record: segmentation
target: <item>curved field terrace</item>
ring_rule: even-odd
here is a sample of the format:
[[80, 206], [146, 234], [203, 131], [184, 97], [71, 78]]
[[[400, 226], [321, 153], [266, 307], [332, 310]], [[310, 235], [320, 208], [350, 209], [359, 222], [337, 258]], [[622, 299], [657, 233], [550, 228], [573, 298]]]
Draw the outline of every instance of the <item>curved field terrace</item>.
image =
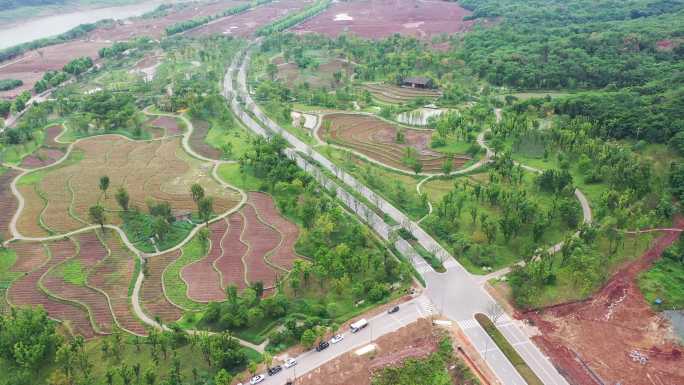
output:
[[18, 207], [18, 202], [11, 190], [11, 182], [21, 173], [16, 170], [4, 170], [0, 169], [0, 235], [5, 239], [12, 238], [9, 229], [11, 220]]
[[248, 202], [240, 211], [210, 225], [210, 246], [208, 252], [202, 258], [184, 266], [180, 271], [180, 277], [187, 286], [187, 296], [191, 301], [198, 302], [222, 301], [226, 299], [225, 289], [232, 284], [240, 290], [260, 280], [267, 289], [274, 288], [276, 276], [286, 274], [299, 256], [295, 253], [294, 246], [299, 235], [299, 230], [297, 226], [280, 215], [271, 197], [267, 194], [251, 192], [248, 196]]
[[[41, 264], [24, 276], [16, 280], [8, 290], [7, 297], [10, 304], [14, 306], [43, 306], [50, 317], [63, 322], [70, 330], [87, 338], [92, 338], [97, 334], [92, 325], [86, 309], [77, 303], [65, 301], [50, 295], [43, 291], [40, 286], [40, 281], [43, 276], [54, 267], [77, 254], [75, 243], [67, 239], [54, 242], [48, 245], [49, 250], [43, 250], [46, 262]], [[36, 243], [26, 248], [16, 249], [19, 259], [28, 259], [35, 262], [39, 260], [36, 256], [40, 244]]]
[[[397, 143], [397, 126], [369, 115], [337, 113], [323, 116], [324, 122], [330, 122], [330, 129], [318, 133], [322, 138], [344, 147], [351, 149], [387, 166], [411, 172], [414, 171], [407, 163], [406, 159], [408, 148], [412, 148], [416, 159], [422, 164], [422, 172], [429, 173], [440, 173], [443, 163], [448, 158], [444, 154], [430, 150], [429, 145], [432, 132], [428, 130], [415, 130], [408, 128], [403, 128], [405, 138], [404, 143]], [[467, 155], [453, 156], [453, 169], [458, 169], [471, 159]]]
[[167, 299], [162, 282], [162, 276], [164, 271], [168, 266], [179, 258], [181, 254], [181, 250], [176, 250], [157, 256], [145, 258], [146, 271], [145, 278], [141, 287], [140, 298], [145, 313], [152, 317], [158, 317], [165, 323], [177, 321], [182, 315], [182, 310], [174, 305]]
[[[180, 138], [149, 141], [132, 141], [119, 136], [111, 135], [84, 139], [75, 144], [71, 154], [65, 162], [49, 169], [30, 174], [18, 181], [19, 190], [26, 201], [26, 206], [20, 214], [17, 227], [20, 234], [35, 237], [44, 236], [50, 232], [61, 233], [72, 231], [86, 226], [89, 220], [88, 213], [89, 207], [99, 203], [108, 210], [107, 221], [113, 224], [122, 223], [116, 212], [121, 210], [113, 196], [120, 186], [125, 187], [130, 196], [130, 207], [145, 208], [147, 200], [164, 201], [170, 204], [174, 213], [188, 213], [197, 210], [189, 192], [191, 184], [198, 183], [205, 187], [206, 194], [214, 198], [214, 212], [223, 213], [234, 207], [240, 201], [237, 192], [224, 188], [211, 178], [211, 167], [190, 157], [181, 149]], [[99, 188], [99, 178], [106, 174], [110, 179], [110, 187], [106, 196]]]
[[43, 145], [36, 151], [23, 159], [20, 165], [23, 168], [32, 169], [47, 166], [53, 164], [63, 157], [66, 151], [67, 144], [57, 142], [56, 139], [62, 132], [64, 128], [62, 125], [54, 125], [47, 128]]
[[363, 85], [363, 89], [369, 91], [374, 98], [381, 102], [392, 104], [399, 104], [408, 103], [420, 98], [430, 101], [440, 97], [442, 95], [440, 91], [432, 89], [422, 89], [418, 88], [402, 87], [394, 85], [381, 83], [377, 84], [373, 83]]

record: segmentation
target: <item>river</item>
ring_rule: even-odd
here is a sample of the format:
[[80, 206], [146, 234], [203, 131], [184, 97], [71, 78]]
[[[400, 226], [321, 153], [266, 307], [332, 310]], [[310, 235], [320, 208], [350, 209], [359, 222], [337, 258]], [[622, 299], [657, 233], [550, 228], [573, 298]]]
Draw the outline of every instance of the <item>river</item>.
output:
[[141, 15], [154, 9], [161, 4], [175, 2], [166, 0], [156, 0], [144, 1], [139, 2], [141, 3], [119, 6], [112, 6], [103, 8], [91, 9], [43, 17], [35, 19], [31, 19], [23, 23], [12, 25], [0, 30], [0, 49], [35, 40], [60, 34], [69, 30], [81, 24], [92, 23], [104, 19], [123, 19]]

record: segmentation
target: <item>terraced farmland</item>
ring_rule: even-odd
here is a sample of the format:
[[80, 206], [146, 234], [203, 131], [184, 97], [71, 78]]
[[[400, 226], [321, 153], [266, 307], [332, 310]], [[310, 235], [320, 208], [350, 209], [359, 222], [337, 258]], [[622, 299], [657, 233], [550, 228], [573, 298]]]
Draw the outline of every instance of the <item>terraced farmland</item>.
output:
[[195, 301], [200, 302], [221, 301], [225, 299], [226, 295], [222, 289], [218, 273], [213, 267], [214, 262], [223, 255], [222, 243], [223, 237], [228, 233], [228, 223], [224, 220], [220, 220], [209, 225], [210, 235], [210, 248], [208, 254], [200, 260], [184, 267], [181, 271], [181, 278], [188, 284], [188, 297]]
[[374, 98], [384, 103], [397, 104], [407, 103], [419, 98], [422, 98], [431, 101], [441, 96], [441, 92], [437, 90], [402, 87], [388, 84], [367, 84], [362, 87], [369, 91]]
[[126, 248], [116, 233], [106, 230], [102, 238], [109, 254], [88, 276], [88, 283], [97, 289], [106, 294], [113, 313], [119, 326], [125, 330], [142, 335], [146, 334], [145, 328], [141, 321], [137, 319], [132, 310], [129, 291], [136, 276], [136, 257]]
[[71, 262], [77, 266], [81, 271], [76, 273], [85, 275], [92, 270], [104, 259], [109, 255], [94, 231], [77, 236], [77, 240], [79, 248], [78, 254], [51, 269], [42, 280], [43, 286], [52, 294], [60, 298], [81, 304], [87, 309], [92, 322], [96, 330], [105, 333], [110, 333], [115, 323], [107, 298], [104, 293], [88, 286], [86, 282], [74, 282], [74, 278], [67, 277], [65, 272], [67, 264]]
[[12, 218], [18, 207], [18, 203], [10, 188], [12, 180], [19, 175], [19, 171], [15, 170], [4, 170], [0, 169], [0, 235], [3, 239], [7, 239], [11, 238], [11, 234], [9, 232], [9, 226]]
[[158, 317], [164, 322], [174, 322], [181, 318], [182, 312], [179, 308], [170, 303], [165, 295], [162, 283], [162, 276], [165, 269], [172, 263], [179, 258], [181, 254], [180, 250], [176, 250], [154, 257], [150, 257], [146, 259], [146, 274], [141, 288], [140, 299], [145, 312], [152, 317]]
[[[412, 148], [415, 153], [415, 157], [422, 165], [422, 173], [441, 173], [442, 166], [447, 158], [444, 154], [433, 151], [429, 147], [432, 132], [427, 130], [416, 130], [404, 128], [405, 143], [397, 143], [397, 126], [372, 116], [368, 115], [340, 113], [324, 115], [324, 122], [330, 122], [330, 129], [319, 133], [323, 138], [341, 146], [351, 149], [385, 165], [407, 171], [414, 171], [406, 162], [407, 149]], [[471, 159], [467, 155], [458, 155], [453, 157], [453, 170], [458, 169]]]
[[[197, 310], [204, 303], [212, 301], [223, 301], [226, 297], [225, 290], [230, 284], [242, 289], [255, 282], [262, 282], [267, 289], [274, 287], [277, 275], [285, 275], [298, 257], [293, 249], [300, 231], [297, 226], [280, 215], [269, 195], [253, 192], [249, 194], [248, 203], [239, 211], [222, 220], [217, 221], [210, 225], [210, 248], [204, 254], [197, 240], [183, 248], [183, 257], [174, 261], [164, 273], [164, 283], [173, 303], [188, 309]], [[163, 257], [169, 260], [177, 257]]]
[[210, 127], [209, 123], [203, 120], [196, 119], [192, 121], [194, 129], [190, 138], [190, 145], [194, 151], [203, 156], [210, 159], [214, 159], [218, 160], [221, 159], [222, 153], [217, 149], [204, 142]]
[[[57, 233], [72, 231], [84, 227], [88, 221], [88, 208], [99, 202], [109, 211], [115, 213], [121, 209], [111, 195], [120, 186], [124, 186], [129, 193], [131, 206], [146, 207], [146, 199], [169, 202], [175, 212], [187, 213], [196, 210], [196, 205], [189, 192], [192, 183], [200, 183], [214, 200], [214, 212], [221, 213], [232, 209], [240, 199], [236, 191], [224, 188], [211, 178], [209, 166], [190, 157], [181, 150], [179, 138], [141, 142], [128, 140], [119, 136], [100, 136], [82, 140], [76, 144], [74, 150], [65, 163], [20, 180], [20, 191], [28, 203], [19, 218], [18, 229], [23, 236], [43, 236], [50, 231]], [[110, 192], [106, 198], [98, 188], [99, 178], [104, 175], [109, 176], [111, 183]], [[109, 223], [118, 225], [121, 221], [117, 214], [110, 214], [107, 219]]]
[[[42, 305], [50, 317], [64, 322], [74, 333], [82, 335], [86, 338], [92, 338], [97, 334], [92, 326], [87, 312], [85, 308], [75, 303], [62, 300], [47, 294], [40, 288], [40, 280], [49, 270], [75, 255], [77, 251], [75, 243], [67, 239], [48, 244], [49, 253], [45, 258], [46, 262], [41, 264], [24, 276], [16, 280], [9, 289], [7, 294], [9, 302], [15, 306], [35, 306]], [[33, 262], [41, 261], [36, 255], [38, 247], [43, 248], [40, 244], [36, 243], [21, 249], [16, 249], [19, 259], [27, 259]]]

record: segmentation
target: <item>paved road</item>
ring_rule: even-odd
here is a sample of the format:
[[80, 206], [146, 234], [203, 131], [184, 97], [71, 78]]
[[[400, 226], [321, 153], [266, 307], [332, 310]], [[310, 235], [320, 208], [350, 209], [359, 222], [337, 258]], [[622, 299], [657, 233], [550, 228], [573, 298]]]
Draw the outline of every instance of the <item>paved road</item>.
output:
[[[296, 161], [299, 166], [308, 171], [323, 185], [338, 192], [338, 197], [372, 227], [384, 240], [389, 240], [391, 227], [371, 210], [324, 175], [317, 166], [327, 169], [349, 188], [361, 195], [413, 234], [421, 245], [445, 261], [446, 273], [437, 273], [419, 257], [408, 243], [400, 239], [395, 244], [399, 252], [406, 256], [424, 277], [427, 283], [427, 297], [447, 316], [461, 325], [467, 325], [467, 334], [483, 355], [487, 352], [488, 363], [501, 382], [507, 384], [524, 384], [523, 380], [507, 360], [499, 359], [502, 353], [493, 344], [486, 346], [487, 338], [479, 324], [474, 323], [473, 315], [478, 312], [485, 312], [496, 303], [474, 278], [445, 250], [428, 234], [396, 208], [300, 140], [283, 129], [265, 115], [254, 102], [247, 91], [246, 73], [251, 55], [247, 54], [240, 64], [238, 58], [233, 62], [224, 79], [224, 94], [236, 114], [249, 129], [262, 136], [269, 136], [271, 132], [280, 134], [291, 146], [288, 155]], [[514, 345], [516, 349], [545, 384], [568, 384], [550, 362], [536, 347], [524, 333], [519, 321], [510, 320], [502, 331]], [[311, 164], [305, 157], [313, 159], [318, 165]], [[260, 121], [253, 119], [247, 110]], [[483, 137], [479, 137], [478, 142], [484, 142]], [[234, 88], [234, 80], [238, 85]]]
[[306, 373], [341, 355], [368, 345], [379, 337], [397, 330], [426, 316], [431, 312], [428, 300], [421, 296], [401, 305], [399, 312], [392, 314], [383, 313], [368, 319], [369, 326], [356, 333], [351, 333], [348, 329], [338, 332], [345, 338], [339, 342], [320, 352], [314, 350], [308, 351], [296, 357], [297, 365], [290, 369], [286, 369], [271, 377], [264, 373], [266, 380], [260, 384], [283, 385], [289, 379], [300, 377]]

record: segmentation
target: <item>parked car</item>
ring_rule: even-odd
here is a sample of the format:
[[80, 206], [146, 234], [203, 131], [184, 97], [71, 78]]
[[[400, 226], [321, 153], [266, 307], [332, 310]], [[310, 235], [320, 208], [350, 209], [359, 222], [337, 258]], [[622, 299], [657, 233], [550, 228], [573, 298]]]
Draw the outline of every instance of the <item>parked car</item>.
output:
[[362, 319], [358, 321], [353, 323], [350, 325], [350, 329], [352, 333], [356, 333], [364, 328], [368, 326], [368, 322], [366, 319]]
[[330, 342], [333, 344], [335, 344], [343, 340], [344, 338], [343, 336], [338, 334], [333, 337]]
[[322, 351], [326, 349], [330, 346], [330, 343], [326, 341], [322, 341], [316, 348], [317, 353], [318, 352]]
[[265, 376], [262, 374], [258, 375], [257, 375], [251, 378], [250, 383], [252, 385], [254, 385], [260, 383], [265, 380]]
[[395, 313], [399, 311], [399, 306], [395, 306], [393, 307], [387, 311], [389, 312], [387, 313], [391, 314]]
[[276, 365], [267, 369], [267, 372], [269, 376], [272, 376], [278, 373], [282, 370], [282, 367], [280, 365]]
[[296, 359], [292, 358], [290, 358], [285, 361], [284, 366], [286, 368], [290, 368], [296, 365], [297, 365], [297, 363]]

